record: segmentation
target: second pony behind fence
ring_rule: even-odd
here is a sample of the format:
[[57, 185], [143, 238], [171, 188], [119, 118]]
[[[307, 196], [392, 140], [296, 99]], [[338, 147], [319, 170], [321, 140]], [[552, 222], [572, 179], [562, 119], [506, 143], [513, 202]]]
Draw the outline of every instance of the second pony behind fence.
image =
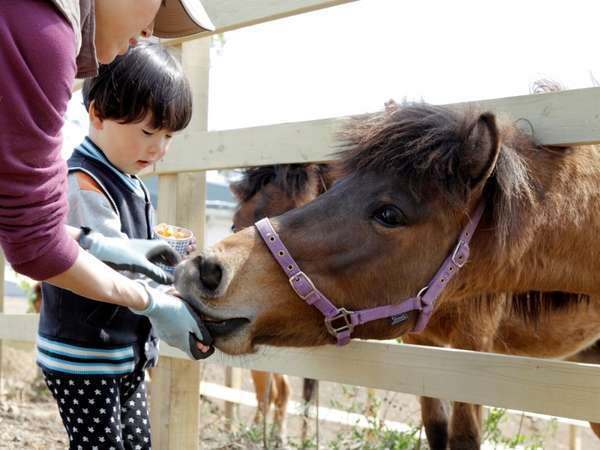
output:
[[[231, 184], [230, 189], [238, 201], [238, 208], [233, 218], [232, 232], [236, 232], [251, 225], [256, 221], [264, 217], [276, 216], [307, 203], [328, 189], [332, 181], [328, 165], [315, 165], [289, 164], [285, 165], [273, 165], [247, 169], [240, 180]], [[290, 385], [287, 375], [253, 370], [251, 374], [256, 393], [257, 405], [254, 421], [257, 424], [265, 420], [272, 404], [274, 407], [274, 428], [278, 438], [283, 441], [286, 437], [286, 411], [290, 395]], [[304, 377], [302, 396], [304, 403], [301, 442], [305, 442], [308, 432], [308, 417], [309, 405], [315, 401], [319, 381]]]

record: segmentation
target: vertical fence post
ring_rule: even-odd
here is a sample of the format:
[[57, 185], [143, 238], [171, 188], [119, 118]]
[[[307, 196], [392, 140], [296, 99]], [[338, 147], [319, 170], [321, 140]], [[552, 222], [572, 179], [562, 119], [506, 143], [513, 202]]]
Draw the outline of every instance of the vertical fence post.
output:
[[[198, 448], [199, 436], [199, 408], [200, 386], [203, 364], [192, 361], [163, 357], [154, 371], [151, 390], [151, 414], [153, 446], [156, 448], [174, 450]], [[175, 224], [191, 229], [196, 236], [198, 248], [202, 248], [204, 241], [206, 190], [206, 178], [204, 172], [172, 175], [163, 175], [159, 176], [158, 217], [159, 221]], [[194, 108], [193, 118], [188, 131], [207, 130], [208, 104], [209, 40], [205, 38], [183, 43], [180, 48], [182, 64], [191, 84], [193, 92]]]
[[[226, 367], [225, 372], [225, 386], [235, 389], [241, 389], [242, 385], [242, 369], [235, 367]], [[234, 430], [235, 428], [234, 424], [239, 420], [239, 404], [227, 401], [225, 401], [225, 416], [227, 420], [226, 425], [228, 430]]]

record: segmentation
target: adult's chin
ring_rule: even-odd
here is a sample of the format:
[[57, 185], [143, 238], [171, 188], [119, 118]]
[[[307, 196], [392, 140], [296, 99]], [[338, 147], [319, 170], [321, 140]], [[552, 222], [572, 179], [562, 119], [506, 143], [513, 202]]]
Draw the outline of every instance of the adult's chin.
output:
[[109, 64], [115, 60], [117, 56], [125, 54], [129, 48], [129, 44], [127, 40], [123, 43], [118, 43], [113, 39], [103, 39], [102, 36], [97, 36], [95, 43], [96, 45], [96, 58], [100, 64]]
[[109, 64], [115, 60], [119, 53], [120, 52], [113, 50], [115, 49], [104, 49], [100, 48], [100, 50], [97, 46], [96, 51], [96, 57], [99, 63], [105, 65], [105, 64]]

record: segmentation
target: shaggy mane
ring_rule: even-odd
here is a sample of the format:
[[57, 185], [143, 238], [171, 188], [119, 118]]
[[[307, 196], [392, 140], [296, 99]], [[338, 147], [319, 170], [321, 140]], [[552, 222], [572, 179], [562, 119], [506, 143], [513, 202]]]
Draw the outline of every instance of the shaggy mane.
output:
[[542, 317], [555, 311], [572, 309], [583, 303], [589, 304], [590, 298], [588, 295], [560, 292], [530, 292], [513, 294], [509, 303], [512, 313], [519, 316], [525, 321], [535, 323]]
[[467, 301], [473, 306], [472, 311], [480, 317], [485, 318], [494, 313], [498, 300], [498, 296], [507, 296], [506, 307], [506, 312], [509, 317], [517, 317], [525, 323], [535, 327], [547, 316], [560, 311], [567, 311], [578, 308], [581, 304], [589, 304], [591, 298], [587, 295], [555, 291], [549, 292], [530, 291], [510, 294], [487, 294]]
[[[413, 196], [419, 201], [437, 196], [443, 198], [452, 208], [465, 209], [472, 188], [470, 180], [461, 167], [468, 163], [469, 153], [466, 149], [469, 136], [480, 114], [472, 109], [458, 109], [419, 103], [405, 103], [401, 105], [387, 104], [385, 110], [377, 114], [352, 118], [339, 134], [340, 146], [338, 166], [341, 176], [363, 171], [373, 171], [390, 174], [405, 181]], [[518, 227], [518, 211], [532, 203], [537, 196], [534, 183], [528, 169], [524, 153], [539, 148], [530, 137], [518, 129], [514, 123], [496, 119], [501, 145], [501, 150], [494, 171], [487, 183], [488, 208], [492, 208], [499, 244], [504, 247], [511, 232]]]

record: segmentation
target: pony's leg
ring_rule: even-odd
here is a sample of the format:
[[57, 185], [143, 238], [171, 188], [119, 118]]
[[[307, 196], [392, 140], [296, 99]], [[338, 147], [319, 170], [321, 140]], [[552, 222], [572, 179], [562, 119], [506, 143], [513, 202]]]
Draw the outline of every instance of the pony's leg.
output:
[[568, 361], [578, 362], [592, 364], [600, 364], [600, 341], [596, 341], [595, 343], [583, 350], [565, 359]]
[[439, 399], [427, 397], [420, 397], [421, 415], [428, 443], [431, 450], [446, 450], [448, 445], [448, 419], [447, 408], [444, 402]]
[[595, 435], [600, 439], [600, 423], [596, 423], [590, 422], [590, 426]]
[[267, 415], [275, 394], [274, 390], [276, 389], [272, 380], [270, 372], [252, 370], [251, 374], [255, 389], [257, 403], [257, 407], [254, 418], [254, 422], [256, 425], [260, 424]]
[[[589, 363], [594, 364], [600, 364], [600, 341], [597, 341], [595, 344], [584, 350], [566, 359], [570, 361]], [[590, 422], [591, 429], [596, 436], [600, 439], [600, 423], [596, 423]]]
[[[484, 352], [488, 352], [492, 350], [495, 337], [502, 319], [507, 313], [506, 297], [497, 297], [483, 309], [478, 311], [475, 305], [471, 308], [465, 307], [459, 309], [456, 324], [450, 335], [450, 344], [451, 348]], [[473, 450], [480, 449], [481, 443], [482, 410], [481, 406], [456, 401], [453, 405], [449, 431], [449, 446], [451, 450]]]
[[[596, 343], [587, 349], [582, 351], [571, 357], [567, 360], [572, 361], [581, 362], [595, 364], [600, 364], [600, 341], [597, 341]], [[600, 423], [596, 423], [590, 422], [591, 429], [596, 436], [600, 439]]]
[[274, 424], [278, 439], [283, 443], [285, 443], [287, 436], [287, 429], [286, 418], [287, 410], [290, 394], [290, 386], [288, 377], [285, 375], [274, 373], [273, 376], [273, 383], [276, 387], [275, 391], [276, 395], [274, 398]]
[[[566, 359], [569, 361], [580, 362], [592, 364], [600, 364], [600, 341], [598, 341], [588, 348]], [[590, 427], [594, 434], [600, 439], [600, 423], [596, 423], [590, 422]]]
[[303, 395], [302, 395], [304, 403], [303, 408], [303, 416], [301, 432], [301, 441], [302, 443], [306, 442], [308, 434], [309, 412], [310, 404], [314, 403], [316, 390], [318, 389], [318, 380], [308, 378], [304, 378], [303, 381]]
[[481, 443], [481, 406], [456, 401], [453, 405], [450, 427], [449, 446], [450, 450], [476, 450], [480, 449]]
[[[442, 400], [434, 398], [424, 397], [420, 397], [421, 411], [421, 416], [427, 439], [431, 450], [446, 450], [448, 443], [448, 417], [446, 405]], [[425, 334], [408, 334], [403, 337], [403, 342], [408, 344], [421, 345], [436, 346], [434, 342], [428, 339]]]

